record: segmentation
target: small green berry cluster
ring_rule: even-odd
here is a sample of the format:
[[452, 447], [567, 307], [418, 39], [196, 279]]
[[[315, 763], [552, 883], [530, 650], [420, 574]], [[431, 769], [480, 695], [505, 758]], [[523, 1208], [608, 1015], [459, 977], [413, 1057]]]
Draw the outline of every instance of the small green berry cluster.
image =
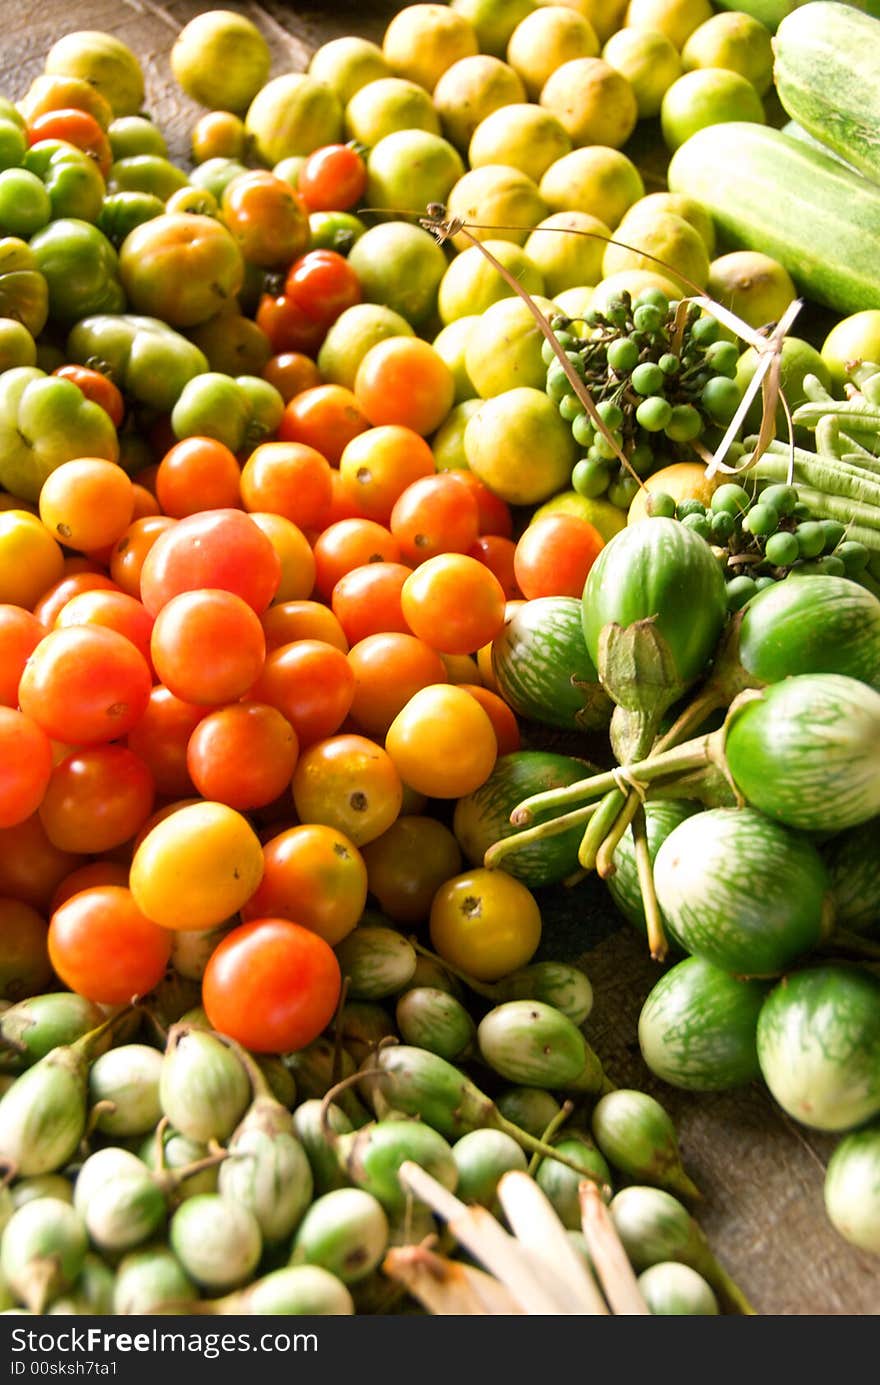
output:
[[590, 311], [582, 319], [588, 331], [584, 338], [574, 335], [572, 319], [559, 317], [552, 320], [556, 338], [593, 399], [596, 411], [636, 475], [623, 466], [609, 440], [597, 430], [549, 342], [543, 344], [543, 358], [547, 368], [546, 388], [585, 454], [573, 467], [572, 488], [589, 499], [603, 495], [623, 509], [628, 508], [642, 478], [664, 464], [695, 457], [693, 443], [730, 423], [742, 398], [735, 377], [739, 352], [735, 342], [721, 339], [719, 323], [693, 303], [679, 316], [678, 303], [657, 289], [646, 289], [633, 300], [627, 292], [611, 300], [604, 312]]
[[788, 576], [791, 572], [845, 576], [858, 581], [869, 560], [868, 550], [860, 543], [845, 539], [845, 526], [833, 520], [814, 520], [793, 486], [775, 483], [753, 494], [737, 483], [726, 483], [716, 489], [708, 507], [695, 498], [676, 503], [670, 495], [655, 491], [646, 503], [649, 517], [675, 518], [717, 548], [724, 565], [729, 609], [738, 610], [760, 590]]

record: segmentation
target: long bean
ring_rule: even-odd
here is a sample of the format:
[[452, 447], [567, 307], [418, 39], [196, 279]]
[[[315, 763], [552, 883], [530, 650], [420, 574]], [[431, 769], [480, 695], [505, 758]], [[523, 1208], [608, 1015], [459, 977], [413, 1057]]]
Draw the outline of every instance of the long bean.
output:
[[[765, 453], [749, 473], [759, 479], [776, 483], [786, 483], [790, 478], [798, 490], [800, 498], [809, 503], [806, 496], [801, 496], [800, 492], [806, 487], [854, 507], [854, 514], [838, 515], [841, 519], [858, 518], [860, 522], [880, 524], [880, 481], [848, 464], [810, 454], [799, 454], [796, 450], [790, 476], [790, 457], [783, 453]], [[855, 510], [864, 512], [857, 516]]]

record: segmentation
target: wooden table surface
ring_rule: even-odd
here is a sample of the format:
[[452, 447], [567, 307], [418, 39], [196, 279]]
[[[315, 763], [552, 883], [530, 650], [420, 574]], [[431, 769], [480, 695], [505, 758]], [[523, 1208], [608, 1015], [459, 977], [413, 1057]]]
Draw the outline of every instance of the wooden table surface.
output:
[[[801, 1129], [785, 1119], [759, 1086], [734, 1094], [688, 1095], [656, 1082], [637, 1053], [636, 1024], [641, 1003], [659, 973], [630, 929], [609, 930], [595, 881], [555, 906], [545, 937], [545, 952], [559, 939], [559, 950], [569, 956], [582, 952], [577, 938], [598, 940], [582, 958], [596, 992], [595, 1009], [585, 1028], [614, 1082], [654, 1091], [677, 1121], [686, 1165], [706, 1196], [698, 1216], [717, 1255], [749, 1295], [758, 1312], [767, 1315], [875, 1315], [880, 1313], [880, 1260], [858, 1252], [836, 1235], [825, 1217], [822, 1199], [824, 1168], [835, 1141]], [[193, 15], [214, 7], [191, 0], [63, 0], [46, 0], [38, 7], [0, 0], [3, 39], [0, 48], [0, 94], [18, 100], [41, 69], [47, 49], [67, 31], [96, 28], [118, 34], [138, 54], [145, 72], [148, 111], [164, 130], [173, 157], [184, 162], [189, 157], [189, 132], [200, 111], [174, 84], [168, 59], [176, 33]], [[222, 0], [223, 6], [249, 15], [266, 36], [273, 53], [272, 76], [305, 69], [312, 52], [327, 39], [351, 32], [380, 41], [387, 19], [402, 6], [377, 0], [351, 0], [313, 5], [259, 4]]]

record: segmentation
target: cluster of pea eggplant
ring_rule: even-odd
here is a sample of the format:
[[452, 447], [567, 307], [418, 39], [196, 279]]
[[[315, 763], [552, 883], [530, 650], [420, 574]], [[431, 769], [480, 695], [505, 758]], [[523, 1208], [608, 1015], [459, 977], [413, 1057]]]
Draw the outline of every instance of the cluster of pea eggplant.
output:
[[347, 985], [345, 1002], [330, 1030], [303, 1050], [288, 1055], [253, 1055], [213, 1029], [197, 1007], [171, 1017], [147, 1003], [107, 1016], [82, 997], [62, 991], [23, 1000], [0, 1015], [0, 1067], [6, 1069], [0, 1106], [0, 1156], [8, 1174], [0, 1192], [0, 1310], [15, 1314], [240, 1314], [333, 1315], [421, 1310], [381, 1268], [389, 1247], [435, 1237], [454, 1255], [441, 1224], [403, 1188], [397, 1172], [413, 1160], [463, 1200], [500, 1213], [495, 1188], [510, 1168], [531, 1171], [588, 1264], [577, 1189], [584, 1178], [599, 1183], [653, 1314], [698, 1314], [750, 1310], [719, 1264], [688, 1207], [700, 1194], [683, 1168], [673, 1123], [663, 1107], [645, 1092], [614, 1088], [582, 1031], [594, 996], [582, 970], [556, 961], [536, 963], [492, 985], [460, 979], [394, 929], [365, 923], [340, 948]]

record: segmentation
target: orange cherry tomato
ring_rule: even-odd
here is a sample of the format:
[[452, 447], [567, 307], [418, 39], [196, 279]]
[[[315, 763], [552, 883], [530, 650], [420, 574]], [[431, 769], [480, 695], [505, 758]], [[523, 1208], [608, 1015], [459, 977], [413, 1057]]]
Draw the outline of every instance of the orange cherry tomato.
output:
[[338, 464], [344, 491], [362, 516], [383, 524], [388, 523], [395, 501], [412, 482], [435, 472], [434, 456], [427, 442], [412, 428], [391, 424], [372, 428], [354, 438], [345, 448]]
[[299, 753], [299, 746], [295, 730], [276, 708], [253, 701], [229, 705], [209, 713], [195, 727], [188, 743], [186, 761], [192, 782], [203, 797], [245, 811], [266, 806], [288, 788]]
[[96, 624], [57, 629], [46, 634], [27, 662], [19, 684], [19, 706], [24, 713], [34, 719], [51, 738], [70, 745], [90, 745], [120, 739], [136, 724], [149, 702], [152, 677], [148, 664], [129, 639], [114, 630]]
[[40, 491], [39, 504], [40, 516], [47, 529], [68, 547], [87, 552], [115, 544], [131, 522], [134, 505], [132, 481], [125, 471], [115, 463], [99, 458], [80, 458], [62, 463], [45, 480]]
[[233, 112], [213, 109], [200, 116], [193, 127], [190, 141], [194, 161], [199, 164], [213, 158], [239, 159], [246, 153], [247, 135], [243, 120]]
[[265, 639], [259, 617], [242, 597], [223, 589], [204, 588], [179, 593], [161, 607], [156, 617], [151, 637], [151, 654], [158, 678], [177, 698], [198, 704], [217, 705], [243, 697], [259, 677], [265, 660]]
[[208, 437], [192, 436], [179, 441], [167, 452], [159, 463], [155, 481], [156, 496], [162, 511], [167, 515], [178, 519], [205, 510], [240, 507], [241, 502], [240, 486], [241, 470], [235, 454], [220, 441]]
[[316, 933], [333, 947], [354, 928], [363, 913], [367, 894], [367, 871], [361, 852], [341, 831], [323, 824], [309, 823], [290, 828], [271, 837], [264, 845], [264, 873], [260, 885], [242, 910], [242, 918], [275, 917], [286, 918]]
[[127, 745], [148, 767], [152, 775], [158, 792], [163, 795], [178, 798], [194, 794], [194, 787], [187, 768], [187, 750], [190, 737], [198, 724], [208, 712], [208, 707], [179, 699], [161, 683], [152, 687], [146, 710], [127, 736]]
[[130, 887], [138, 907], [159, 926], [171, 930], [199, 931], [219, 926], [238, 911], [259, 885], [263, 870], [262, 844], [247, 819], [236, 810], [215, 801], [200, 800], [174, 807], [142, 836], [134, 852], [130, 874]]
[[390, 531], [382, 523], [362, 518], [343, 519], [323, 530], [316, 540], [313, 548], [316, 564], [315, 591], [325, 600], [330, 600], [334, 588], [341, 577], [355, 568], [374, 563], [397, 563], [400, 557], [399, 544]]
[[287, 404], [277, 434], [278, 438], [285, 441], [304, 443], [320, 452], [333, 466], [337, 465], [347, 444], [370, 427], [369, 421], [363, 414], [353, 393], [340, 384], [320, 384], [296, 394]]
[[348, 655], [355, 681], [351, 717], [366, 734], [378, 740], [383, 738], [394, 718], [415, 691], [432, 683], [446, 682], [446, 671], [439, 653], [411, 634], [388, 632], [368, 636], [353, 646]]
[[276, 440], [262, 443], [251, 452], [241, 472], [241, 498], [246, 511], [270, 511], [283, 516], [302, 529], [320, 529], [325, 522], [331, 499], [330, 466], [325, 456], [313, 447], [300, 442]]
[[275, 649], [267, 655], [262, 673], [249, 690], [249, 698], [275, 707], [292, 725], [301, 747], [308, 746], [337, 731], [349, 713], [354, 693], [354, 673], [342, 650], [316, 640], [302, 639]]
[[588, 573], [604, 544], [604, 538], [591, 523], [577, 516], [561, 514], [551, 514], [534, 520], [525, 530], [515, 546], [514, 569], [517, 582], [526, 600], [548, 596], [564, 596], [581, 598]]
[[62, 851], [50, 842], [36, 810], [30, 817], [12, 827], [0, 829], [0, 897], [8, 897], [20, 900], [42, 911], [47, 910], [53, 894], [60, 881], [83, 862], [83, 858], [77, 854]]
[[349, 648], [349, 642], [335, 613], [322, 603], [312, 600], [288, 600], [271, 606], [261, 619], [266, 639], [268, 653], [282, 645], [305, 639], [315, 640], [332, 645], [347, 655]]
[[40, 817], [50, 841], [62, 850], [85, 854], [105, 853], [135, 836], [151, 813], [155, 795], [154, 780], [147, 765], [127, 747], [120, 745], [100, 745], [75, 750], [54, 767], [39, 810]]
[[299, 394], [321, 383], [321, 374], [315, 361], [305, 354], [295, 351], [285, 351], [272, 356], [263, 369], [262, 376], [277, 389], [286, 403]]
[[144, 916], [129, 889], [113, 885], [90, 887], [72, 896], [53, 913], [49, 923], [48, 942], [50, 960], [58, 976], [69, 989], [99, 1004], [122, 1005], [152, 990], [162, 978], [170, 958], [172, 935]]
[[327, 527], [341, 519], [360, 517], [360, 511], [356, 502], [347, 492], [344, 479], [337, 468], [332, 468], [331, 473], [331, 503], [326, 522]]
[[424, 436], [436, 431], [452, 407], [455, 395], [455, 380], [451, 370], [436, 350], [421, 338], [401, 336], [388, 338], [370, 347], [359, 364], [354, 383], [354, 393], [363, 412], [373, 425], [403, 425]]
[[233, 178], [226, 186], [221, 199], [220, 216], [238, 244], [246, 261], [265, 269], [277, 269], [285, 267], [307, 249], [310, 239], [308, 213], [303, 202], [288, 182], [265, 170], [254, 169]]
[[512, 539], [514, 529], [512, 512], [508, 503], [489, 489], [473, 472], [463, 469], [457, 469], [448, 473], [469, 490], [476, 500], [479, 514], [479, 535], [496, 535]]
[[109, 138], [97, 119], [87, 111], [71, 107], [46, 111], [33, 117], [28, 124], [27, 132], [28, 142], [32, 145], [42, 140], [62, 140], [74, 145], [94, 160], [105, 179], [109, 172], [113, 159]]
[[92, 861], [75, 869], [61, 881], [55, 890], [50, 903], [51, 914], [76, 893], [94, 886], [115, 885], [127, 888], [128, 882], [128, 866], [118, 861], [106, 859]]
[[500, 633], [504, 622], [505, 595], [501, 584], [488, 567], [466, 554], [442, 554], [429, 559], [414, 570], [404, 585], [401, 596], [403, 614], [413, 633], [442, 653], [463, 655], [473, 653]]
[[399, 815], [402, 806], [403, 788], [399, 774], [389, 754], [373, 741], [357, 734], [345, 733], [326, 738], [307, 748], [300, 757], [292, 781], [294, 806], [301, 821], [322, 824], [336, 828], [359, 847], [381, 835]]
[[99, 588], [95, 588], [72, 597], [59, 611], [55, 624], [55, 629], [79, 625], [98, 625], [115, 630], [129, 640], [138, 650], [152, 669], [150, 642], [154, 620], [139, 601], [123, 592]]
[[512, 709], [497, 693], [484, 686], [477, 684], [460, 683], [458, 686], [473, 696], [489, 717], [496, 735], [498, 756], [505, 755], [520, 749], [521, 739], [519, 725]]
[[348, 641], [352, 645], [371, 635], [394, 631], [410, 633], [401, 609], [401, 590], [412, 569], [404, 564], [378, 561], [362, 564], [343, 574], [332, 588], [331, 605]]
[[530, 962], [540, 942], [542, 929], [540, 908], [533, 894], [518, 880], [504, 871], [476, 868], [448, 880], [439, 888], [432, 902], [430, 914], [430, 934], [433, 947], [444, 960], [483, 981], [496, 981]]
[[432, 900], [437, 890], [462, 868], [462, 854], [455, 836], [446, 825], [434, 818], [421, 815], [401, 815], [382, 835], [363, 847], [363, 858], [366, 865], [369, 891], [375, 898], [384, 914], [396, 924], [418, 925], [428, 918]]
[[110, 555], [109, 568], [111, 583], [135, 598], [140, 599], [140, 578], [146, 556], [160, 535], [172, 528], [176, 521], [171, 517], [163, 515], [147, 515], [133, 520], [114, 545]]
[[437, 683], [424, 688], [415, 693], [394, 719], [385, 738], [385, 746], [403, 782], [429, 797], [458, 798], [475, 791], [489, 777], [497, 756], [497, 738], [488, 715], [472, 695], [461, 687], [447, 683]]
[[51, 374], [70, 380], [78, 387], [85, 397], [103, 408], [118, 429], [122, 423], [125, 412], [123, 396], [114, 382], [101, 372], [82, 365], [68, 363], [55, 369]]
[[391, 512], [389, 527], [399, 542], [403, 559], [414, 566], [440, 553], [467, 553], [477, 540], [479, 519], [476, 499], [454, 479], [453, 474], [441, 472], [412, 482], [399, 496]]
[[522, 598], [522, 594], [517, 583], [514, 564], [516, 545], [512, 539], [492, 534], [485, 534], [479, 536], [471, 547], [467, 550], [468, 554], [484, 564], [496, 577], [501, 585], [507, 600]]
[[0, 600], [35, 611], [47, 592], [64, 577], [64, 557], [61, 547], [38, 516], [16, 505], [12, 508], [0, 510]]
[[331, 947], [314, 932], [284, 918], [255, 919], [232, 930], [220, 942], [209, 960], [202, 983], [203, 1003], [211, 1025], [255, 1053], [293, 1053], [311, 1043], [329, 1023], [338, 1005], [341, 982], [339, 963]]
[[303, 531], [291, 520], [277, 513], [253, 511], [250, 516], [270, 540], [280, 560], [281, 574], [273, 603], [283, 603], [290, 600], [306, 600], [314, 589], [315, 571], [315, 561], [313, 551]]
[[46, 792], [52, 772], [52, 749], [49, 738], [43, 729], [31, 718], [13, 707], [1, 706], [0, 711], [0, 763], [4, 767], [0, 779], [0, 829], [15, 826], [29, 818], [40, 805]]
[[5, 603], [0, 605], [0, 705], [12, 708], [18, 707], [18, 685], [25, 663], [46, 632], [44, 627], [33, 613], [16, 605]]
[[254, 317], [255, 322], [267, 337], [273, 354], [294, 353], [315, 357], [326, 334], [326, 326], [309, 317], [299, 305], [286, 293], [272, 294], [267, 292], [261, 295]]

